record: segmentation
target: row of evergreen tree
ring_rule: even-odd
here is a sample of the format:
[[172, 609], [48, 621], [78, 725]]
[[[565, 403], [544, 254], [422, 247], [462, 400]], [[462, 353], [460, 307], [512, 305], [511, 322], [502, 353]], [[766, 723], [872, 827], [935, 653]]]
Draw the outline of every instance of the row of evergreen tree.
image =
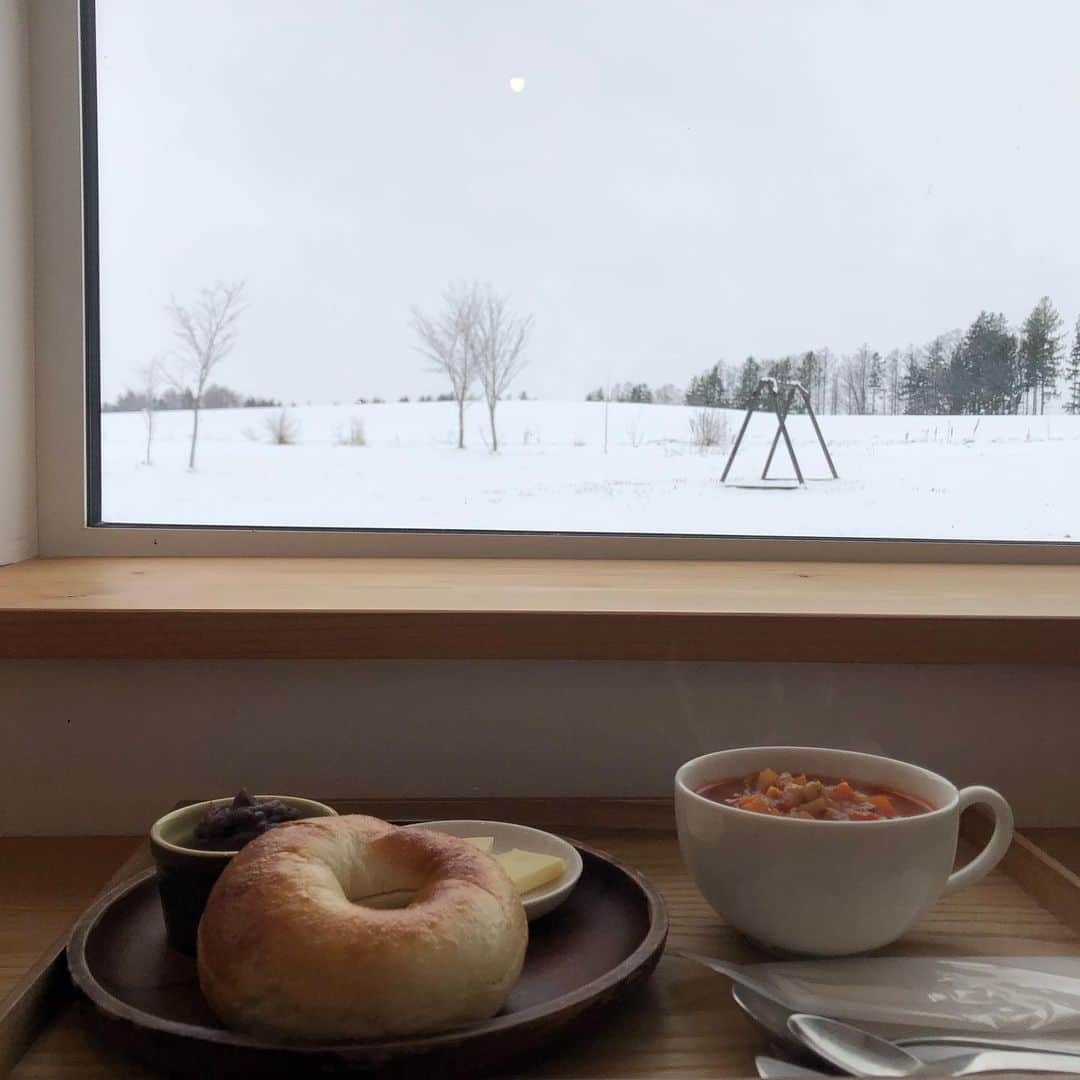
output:
[[983, 311], [958, 340], [935, 339], [921, 355], [908, 357], [902, 388], [905, 410], [911, 413], [961, 413], [972, 414], [1045, 413], [1047, 400], [1065, 392], [1064, 408], [1071, 413], [1080, 413], [1080, 318], [1067, 356], [1063, 320], [1048, 297], [1042, 298], [1016, 333], [1002, 315]]
[[1018, 329], [1011, 328], [1004, 315], [982, 311], [967, 330], [941, 334], [925, 346], [880, 353], [865, 345], [852, 354], [837, 357], [828, 347], [772, 360], [749, 358], [736, 367], [721, 362], [693, 378], [680, 399], [670, 386], [654, 390], [643, 384], [618, 384], [610, 390], [592, 390], [586, 399], [670, 403], [678, 401], [692, 406], [746, 408], [762, 377], [801, 382], [808, 390], [815, 410], [824, 413], [873, 414], [1044, 414], [1048, 400], [1063, 394], [1065, 412], [1080, 413], [1080, 318], [1069, 348], [1062, 318], [1048, 297], [1041, 299]]

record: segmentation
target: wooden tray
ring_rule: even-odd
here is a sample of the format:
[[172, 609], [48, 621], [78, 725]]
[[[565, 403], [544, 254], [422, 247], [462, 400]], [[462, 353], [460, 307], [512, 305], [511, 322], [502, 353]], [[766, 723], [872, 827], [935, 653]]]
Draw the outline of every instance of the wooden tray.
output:
[[601, 852], [579, 845], [585, 867], [572, 895], [554, 913], [532, 924], [523, 972], [506, 1005], [495, 1018], [444, 1034], [391, 1041], [299, 1046], [257, 1039], [226, 1029], [213, 1015], [200, 993], [194, 961], [168, 948], [153, 869], [107, 892], [76, 924], [67, 952], [72, 979], [96, 1006], [95, 1016], [107, 1038], [139, 1059], [178, 1075], [222, 1075], [294, 1076], [301, 1072], [368, 1074], [398, 1077], [475, 1076], [531, 1053], [572, 1029], [581, 1030], [591, 1012], [652, 972], [667, 937], [667, 919], [662, 898], [641, 875]]
[[[522, 1058], [500, 1076], [523, 1080], [587, 1080], [614, 1077], [648, 1080], [754, 1076], [754, 1054], [767, 1051], [767, 1040], [733, 1003], [727, 979], [670, 954], [662, 957], [654, 973], [609, 1008], [596, 1010], [578, 1036], [559, 1040], [538, 1058]], [[351, 800], [324, 798], [342, 812], [413, 818], [473, 818], [512, 820], [580, 838], [644, 872], [664, 896], [670, 920], [669, 946], [745, 963], [766, 959], [717, 918], [688, 878], [677, 847], [671, 800], [575, 799]], [[1019, 833], [1003, 864], [983, 881], [942, 900], [908, 935], [887, 950], [891, 955], [1080, 955], [1080, 849], [1080, 828]], [[154, 1080], [162, 1072], [143, 1065], [99, 1036], [89, 1003], [72, 988], [63, 954], [64, 941], [46, 951], [0, 1003], [0, 1075], [23, 1080]], [[51, 932], [57, 907], [72, 874], [62, 864], [47, 876], [35, 860], [31, 867], [7, 877], [47, 878], [19, 908], [19, 897], [0, 882], [0, 896], [11, 897], [7, 910], [0, 899], [0, 956], [12, 971], [21, 943]], [[986, 840], [982, 821], [965, 814], [961, 859]], [[140, 872], [150, 864], [144, 843], [115, 880]], [[113, 855], [115, 846], [102, 846], [101, 869]]]

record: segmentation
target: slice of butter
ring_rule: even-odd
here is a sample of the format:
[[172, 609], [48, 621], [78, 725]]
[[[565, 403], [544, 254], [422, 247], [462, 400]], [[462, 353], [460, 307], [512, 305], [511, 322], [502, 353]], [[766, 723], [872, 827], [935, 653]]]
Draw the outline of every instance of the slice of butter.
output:
[[522, 895], [548, 884], [560, 878], [565, 870], [565, 861], [559, 857], [530, 852], [515, 848], [494, 856], [508, 874], [518, 895]]
[[490, 836], [481, 836], [479, 837], [468, 837], [462, 838], [468, 843], [487, 853], [493, 853], [494, 837]]

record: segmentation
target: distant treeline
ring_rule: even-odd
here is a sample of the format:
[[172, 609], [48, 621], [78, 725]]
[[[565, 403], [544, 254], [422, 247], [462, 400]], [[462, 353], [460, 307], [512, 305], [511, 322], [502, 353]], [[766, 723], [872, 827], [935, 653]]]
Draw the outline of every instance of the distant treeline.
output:
[[684, 404], [684, 392], [671, 383], [651, 389], [646, 383], [616, 383], [608, 388], [599, 388], [586, 394], [586, 401], [609, 401], [645, 404]]
[[[171, 387], [154, 396], [152, 402], [149, 394], [128, 388], [120, 394], [115, 401], [102, 404], [102, 412], [140, 412], [152, 407], [153, 411], [190, 410], [194, 404], [194, 395], [189, 389], [178, 390]], [[203, 391], [200, 407], [207, 409], [271, 407], [279, 407], [282, 403], [275, 399], [241, 395], [227, 387], [212, 384]]]
[[[102, 404], [102, 412], [142, 412], [151, 407], [152, 411], [188, 410], [193, 407], [194, 395], [188, 390], [178, 391], [171, 387], [159, 394], [154, 394], [152, 405], [148, 393], [127, 388], [114, 401]], [[205, 409], [282, 407], [284, 403], [276, 399], [242, 395], [226, 387], [214, 384], [204, 390], [200, 407]], [[456, 400], [452, 394], [444, 393], [436, 395], [425, 395], [412, 399], [406, 394], [398, 399], [399, 403], [409, 403], [411, 399], [419, 403], [447, 402]], [[377, 396], [356, 398], [353, 404], [384, 404], [386, 399]], [[518, 400], [529, 400], [526, 392], [522, 391], [518, 396]], [[290, 407], [295, 407], [296, 402], [290, 402]], [[471, 395], [469, 401], [478, 400]]]
[[[670, 383], [654, 387], [642, 382], [622, 382], [589, 391], [585, 400], [715, 407], [746, 408], [762, 377], [800, 382], [809, 392], [815, 411], [823, 413], [869, 414], [1035, 414], [1045, 412], [1047, 400], [1062, 396], [1065, 412], [1080, 414], [1080, 318], [1069, 344], [1062, 318], [1048, 297], [1042, 298], [1019, 327], [1011, 327], [1004, 315], [982, 311], [967, 329], [943, 333], [924, 345], [882, 353], [865, 345], [848, 355], [837, 355], [826, 347], [773, 359], [747, 358], [737, 366], [721, 361], [693, 378], [684, 390]], [[169, 387], [159, 393], [127, 388], [114, 402], [103, 404], [103, 412], [190, 410], [196, 405], [192, 389]], [[277, 399], [243, 395], [227, 387], [211, 383], [202, 392], [199, 409], [282, 407]], [[415, 397], [417, 403], [459, 401], [454, 392]], [[359, 397], [355, 404], [382, 404], [384, 399]], [[477, 400], [473, 394], [466, 392], [460, 402]], [[518, 399], [529, 400], [523, 391]]]
[[1080, 318], [1068, 350], [1061, 317], [1048, 297], [1042, 298], [1019, 328], [1011, 328], [1004, 315], [982, 311], [967, 330], [941, 334], [927, 345], [882, 353], [864, 345], [850, 355], [838, 356], [826, 347], [771, 360], [749, 357], [739, 366], [720, 362], [694, 378], [683, 392], [669, 384], [654, 389], [643, 383], [621, 383], [588, 392], [585, 400], [745, 408], [762, 377], [801, 382], [809, 391], [814, 410], [822, 413], [873, 414], [1043, 414], [1048, 400], [1063, 395], [1065, 411], [1080, 414]]

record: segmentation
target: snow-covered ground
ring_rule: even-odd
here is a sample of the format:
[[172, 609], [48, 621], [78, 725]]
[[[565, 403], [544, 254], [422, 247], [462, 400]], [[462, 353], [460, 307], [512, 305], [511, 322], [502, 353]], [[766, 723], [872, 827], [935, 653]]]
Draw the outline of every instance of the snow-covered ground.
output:
[[[147, 431], [141, 413], [103, 415], [103, 517], [113, 523], [252, 525], [862, 537], [1058, 540], [1080, 537], [1080, 513], [1075, 486], [1080, 473], [1080, 416], [1000, 417], [825, 416], [820, 419], [841, 479], [818, 481], [828, 474], [806, 417], [792, 417], [792, 432], [808, 484], [798, 490], [752, 490], [734, 484], [758, 477], [776, 424], [765, 414], [756, 415], [727, 485], [719, 477], [742, 414], [723, 410], [726, 433], [722, 446], [701, 450], [690, 438], [691, 407], [513, 400], [499, 406], [500, 453], [488, 453], [484, 407], [471, 404], [467, 416], [467, 450], [456, 450], [456, 416], [453, 404], [435, 403], [297, 407], [288, 411], [299, 427], [297, 445], [269, 445], [264, 422], [271, 409], [211, 410], [202, 412], [197, 468], [186, 469], [191, 413], [157, 413], [151, 466], [143, 463]], [[362, 447], [339, 445], [353, 418], [362, 420], [368, 444]], [[793, 475], [781, 446], [771, 475]]]

